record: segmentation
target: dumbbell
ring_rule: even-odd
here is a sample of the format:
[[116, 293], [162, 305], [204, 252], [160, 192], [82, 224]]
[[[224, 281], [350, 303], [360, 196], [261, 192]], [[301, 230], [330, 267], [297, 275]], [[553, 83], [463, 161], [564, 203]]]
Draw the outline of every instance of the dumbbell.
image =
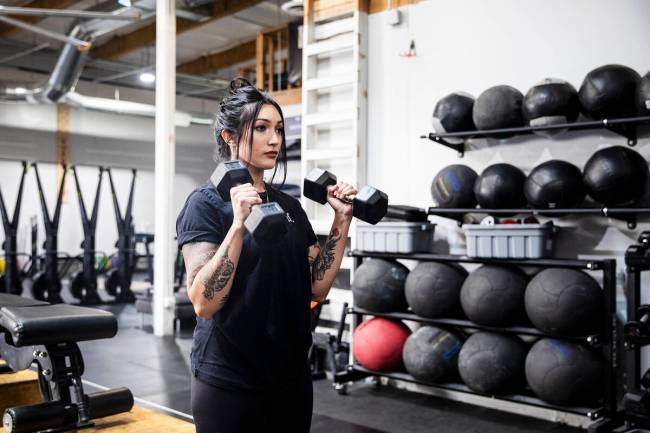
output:
[[[349, 196], [344, 199], [353, 205], [353, 216], [361, 220], [374, 225], [378, 222], [386, 215], [388, 207], [388, 196], [383, 192], [371, 186], [364, 186], [356, 196]], [[303, 195], [308, 198], [321, 204], [327, 203], [327, 190], [328, 186], [337, 184], [337, 179], [335, 175], [325, 170], [318, 168], [314, 168], [307, 176], [304, 180], [303, 189]]]
[[650, 305], [642, 305], [637, 309], [636, 314], [637, 320], [625, 323], [624, 328], [624, 333], [627, 339], [650, 338]]
[[[278, 203], [273, 202], [259, 204], [253, 207], [250, 214], [244, 223], [245, 226], [257, 244], [261, 246], [266, 246], [274, 244], [281, 240], [286, 234], [287, 230], [285, 213]], [[238, 185], [247, 183], [254, 184], [247, 168], [240, 160], [233, 160], [220, 163], [211, 176], [211, 181], [224, 201], [230, 201], [230, 189]]]

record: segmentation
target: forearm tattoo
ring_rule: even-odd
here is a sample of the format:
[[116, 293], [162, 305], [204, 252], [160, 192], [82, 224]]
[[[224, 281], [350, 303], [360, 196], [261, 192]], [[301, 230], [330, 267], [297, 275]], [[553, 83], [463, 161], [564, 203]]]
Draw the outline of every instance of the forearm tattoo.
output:
[[330, 269], [335, 259], [334, 251], [337, 244], [341, 237], [339, 230], [334, 227], [331, 232], [322, 249], [316, 258], [309, 261], [312, 268], [312, 282], [323, 280], [325, 275], [326, 271]]
[[213, 300], [215, 294], [225, 288], [234, 272], [234, 265], [228, 256], [228, 247], [226, 247], [222, 260], [214, 272], [203, 279], [204, 289], [202, 293], [205, 298], [210, 301]]

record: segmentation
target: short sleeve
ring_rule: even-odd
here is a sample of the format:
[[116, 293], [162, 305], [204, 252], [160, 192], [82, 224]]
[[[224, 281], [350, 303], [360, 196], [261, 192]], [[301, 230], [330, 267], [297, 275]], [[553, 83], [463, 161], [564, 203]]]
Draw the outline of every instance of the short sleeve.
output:
[[179, 250], [184, 244], [195, 242], [208, 242], [216, 244], [221, 244], [225, 236], [225, 232], [221, 214], [218, 203], [213, 202], [209, 195], [200, 190], [195, 190], [189, 195], [187, 200], [176, 221], [177, 241]]
[[[308, 245], [311, 246], [315, 245], [318, 241], [318, 239], [309, 220], [306, 215], [305, 213], [304, 215], [305, 222], [306, 232], [307, 230]], [[304, 209], [303, 212], [304, 214]]]

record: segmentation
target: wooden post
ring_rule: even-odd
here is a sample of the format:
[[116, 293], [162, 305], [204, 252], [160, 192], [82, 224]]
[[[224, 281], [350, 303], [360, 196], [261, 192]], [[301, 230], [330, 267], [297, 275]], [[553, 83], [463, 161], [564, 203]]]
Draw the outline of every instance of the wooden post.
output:
[[257, 34], [256, 45], [256, 88], [264, 88], [264, 59], [265, 55], [264, 51], [265, 47], [264, 40], [264, 34], [261, 32]]
[[[61, 179], [64, 173], [62, 165], [68, 165], [70, 161], [70, 146], [69, 142], [70, 122], [70, 106], [66, 104], [57, 104], [57, 129], [55, 138], [56, 152], [55, 150], [57, 177], [57, 186], [61, 184]], [[63, 203], [67, 203], [68, 198], [67, 189], [67, 179], [63, 186], [63, 195], [62, 197]]]

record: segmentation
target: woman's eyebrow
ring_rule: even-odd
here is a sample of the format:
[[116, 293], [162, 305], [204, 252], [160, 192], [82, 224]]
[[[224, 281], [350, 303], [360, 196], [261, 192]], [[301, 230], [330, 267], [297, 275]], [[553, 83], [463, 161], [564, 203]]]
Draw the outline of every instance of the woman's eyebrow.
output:
[[[271, 120], [263, 118], [257, 118], [256, 121], [263, 121], [268, 123], [272, 123]], [[284, 123], [280, 120], [279, 122], [278, 120], [278, 124], [282, 124]]]

